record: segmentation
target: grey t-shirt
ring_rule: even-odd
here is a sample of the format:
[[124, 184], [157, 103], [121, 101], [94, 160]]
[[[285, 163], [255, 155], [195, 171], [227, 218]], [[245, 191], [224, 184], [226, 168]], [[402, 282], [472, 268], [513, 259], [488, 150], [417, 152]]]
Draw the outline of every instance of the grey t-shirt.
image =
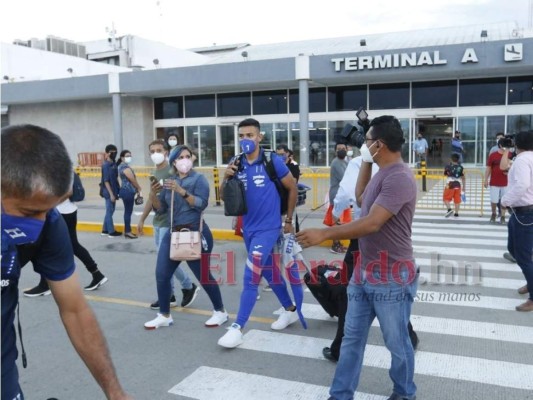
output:
[[331, 164], [330, 173], [330, 177], [329, 200], [332, 205], [339, 188], [339, 185], [347, 168], [348, 163], [347, 163], [346, 159], [340, 159], [335, 157]]
[[362, 267], [368, 271], [376, 268], [381, 258], [382, 262], [387, 264], [387, 274], [408, 268], [410, 278], [414, 276], [414, 260], [411, 236], [413, 219], [416, 205], [417, 189], [413, 173], [405, 163], [396, 163], [381, 169], [375, 174], [369, 182], [362, 196], [361, 217], [368, 215], [371, 207], [376, 203], [395, 215], [385, 223], [378, 232], [360, 238], [359, 243], [361, 254]]

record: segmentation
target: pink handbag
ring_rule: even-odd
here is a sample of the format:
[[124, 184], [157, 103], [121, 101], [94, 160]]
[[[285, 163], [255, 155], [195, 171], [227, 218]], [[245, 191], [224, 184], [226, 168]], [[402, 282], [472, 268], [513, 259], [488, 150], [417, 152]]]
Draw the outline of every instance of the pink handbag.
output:
[[[169, 255], [170, 259], [176, 261], [183, 261], [200, 260], [202, 248], [201, 241], [201, 235], [203, 224], [203, 212], [200, 217], [200, 231], [192, 231], [188, 229], [182, 229], [176, 232], [171, 232], [170, 254]], [[172, 192], [171, 209], [171, 229], [173, 226], [173, 216], [174, 194]]]

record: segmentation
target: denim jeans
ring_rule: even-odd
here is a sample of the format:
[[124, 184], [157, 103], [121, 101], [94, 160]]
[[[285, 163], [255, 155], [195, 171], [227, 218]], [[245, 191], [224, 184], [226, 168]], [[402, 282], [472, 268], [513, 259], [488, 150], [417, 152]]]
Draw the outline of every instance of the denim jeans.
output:
[[109, 198], [105, 198], [105, 214], [102, 231], [110, 233], [115, 232], [115, 230], [113, 220], [113, 216], [115, 209], [116, 202], [112, 202]]
[[414, 376], [414, 351], [410, 340], [407, 326], [410, 318], [412, 304], [416, 295], [417, 279], [408, 284], [399, 284], [391, 280], [386, 284], [370, 284], [367, 280], [358, 285], [351, 281], [348, 287], [348, 307], [345, 320], [344, 336], [341, 347], [339, 359], [330, 391], [331, 398], [338, 400], [352, 400], [358, 386], [369, 329], [375, 317], [378, 318], [386, 347], [390, 351], [392, 360], [389, 375], [393, 382], [393, 392], [403, 397], [414, 398], [417, 390], [413, 380]]
[[[209, 269], [209, 260], [207, 255], [210, 255], [213, 247], [213, 236], [208, 226], [204, 221], [202, 233], [202, 260], [186, 261], [189, 266], [212, 302], [214, 310], [223, 312], [224, 308], [219, 287]], [[170, 309], [171, 283], [171, 278], [175, 271], [180, 265], [181, 261], [174, 261], [169, 258], [170, 250], [170, 230], [165, 233], [161, 240], [157, 259], [156, 274], [156, 281], [161, 314], [168, 314]]]
[[[178, 267], [174, 273], [175, 278], [180, 282], [183, 289], [192, 289], [192, 282], [189, 276], [182, 268]], [[154, 233], [155, 243], [158, 251], [160, 247], [161, 238], [166, 235], [165, 234], [169, 232], [170, 228], [168, 227], [158, 227], [154, 226]], [[171, 294], [175, 293], [174, 292], [174, 282], [171, 278]]]
[[124, 206], [124, 219], [125, 233], [131, 233], [131, 218], [133, 210], [134, 204], [134, 200], [135, 194], [131, 192], [121, 191], [120, 196], [123, 202]]
[[529, 291], [529, 299], [533, 300], [533, 260], [532, 256], [533, 252], [533, 211], [529, 211], [522, 213], [516, 214], [512, 211], [508, 224], [508, 249], [512, 256], [515, 258], [525, 277]]

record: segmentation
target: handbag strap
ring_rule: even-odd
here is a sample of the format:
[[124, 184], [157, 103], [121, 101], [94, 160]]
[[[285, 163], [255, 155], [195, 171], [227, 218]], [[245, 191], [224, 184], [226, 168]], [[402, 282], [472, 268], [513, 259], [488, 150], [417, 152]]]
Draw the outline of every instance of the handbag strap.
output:
[[[170, 217], [171, 223], [170, 229], [171, 233], [173, 229], [173, 217], [174, 199], [174, 195], [175, 193], [172, 189], [171, 191], [171, 219]], [[203, 229], [203, 210], [200, 215], [200, 221], [199, 232], [201, 233]]]

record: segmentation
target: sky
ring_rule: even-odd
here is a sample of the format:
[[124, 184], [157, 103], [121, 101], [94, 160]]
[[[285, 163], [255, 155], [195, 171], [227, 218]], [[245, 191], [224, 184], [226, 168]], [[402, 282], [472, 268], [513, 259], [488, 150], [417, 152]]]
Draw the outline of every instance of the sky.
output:
[[51, 35], [79, 42], [108, 38], [108, 30], [115, 29], [117, 36], [131, 34], [184, 49], [237, 43], [262, 44], [358, 35], [499, 22], [515, 21], [523, 28], [528, 27], [530, 0], [330, 0], [325, 2], [316, 0], [103, 0], [81, 1], [77, 0], [13, 0], [3, 2], [0, 29], [0, 41], [10, 43], [15, 39], [44, 38]]

